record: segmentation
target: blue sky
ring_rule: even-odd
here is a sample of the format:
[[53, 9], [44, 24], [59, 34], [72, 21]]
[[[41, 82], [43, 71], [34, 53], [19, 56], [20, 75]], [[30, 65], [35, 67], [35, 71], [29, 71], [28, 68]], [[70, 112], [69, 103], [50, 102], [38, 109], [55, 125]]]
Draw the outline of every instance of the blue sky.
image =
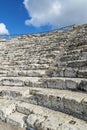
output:
[[25, 8], [23, 4], [23, 0], [0, 0], [0, 23], [4, 23], [9, 31], [10, 34], [16, 34], [25, 33], [29, 33], [35, 31], [39, 31], [37, 30], [35, 29], [37, 28], [30, 26], [30, 27], [25, 25], [25, 19], [29, 18], [28, 17], [28, 14], [26, 9]]
[[23, 34], [30, 33], [43, 32], [47, 30], [48, 30], [72, 24], [80, 24], [87, 23], [87, 0], [0, 0], [0, 34]]
[[44, 31], [43, 32], [47, 30], [50, 30], [51, 28], [51, 26], [46, 24], [46, 25], [40, 27], [36, 27], [32, 25], [28, 26], [25, 24], [25, 20], [30, 18], [29, 17], [29, 16], [27, 11], [23, 3], [23, 0], [0, 0], [0, 23], [4, 23], [10, 34], [18, 34], [33, 33], [40, 32]]

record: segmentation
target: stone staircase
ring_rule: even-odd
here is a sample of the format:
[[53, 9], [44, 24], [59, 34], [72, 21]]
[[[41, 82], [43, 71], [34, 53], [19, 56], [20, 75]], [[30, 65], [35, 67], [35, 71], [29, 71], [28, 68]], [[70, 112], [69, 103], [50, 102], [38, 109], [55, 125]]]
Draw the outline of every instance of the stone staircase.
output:
[[64, 32], [60, 32], [58, 31], [46, 34], [24, 35], [18, 38], [14, 38], [10, 40], [0, 40], [0, 99], [0, 130], [87, 130], [87, 25], [80, 26], [74, 26], [70, 29]]

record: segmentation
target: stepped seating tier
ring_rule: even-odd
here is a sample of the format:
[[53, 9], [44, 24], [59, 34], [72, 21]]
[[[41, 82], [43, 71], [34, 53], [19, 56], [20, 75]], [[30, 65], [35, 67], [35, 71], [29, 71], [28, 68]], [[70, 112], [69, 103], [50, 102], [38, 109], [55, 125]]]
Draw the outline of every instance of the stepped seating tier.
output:
[[[16, 102], [14, 101], [9, 101], [5, 99], [0, 100], [0, 112], [3, 113], [1, 118], [3, 121], [4, 123], [4, 119], [8, 125], [5, 127], [6, 124], [2, 125], [1, 129], [2, 128], [4, 128], [6, 130], [6, 127], [11, 129], [12, 128], [14, 130], [20, 130], [33, 129], [37, 129], [39, 130], [44, 129], [48, 130], [46, 129], [51, 129], [55, 130], [60, 129], [58, 130], [63, 129], [69, 129], [67, 130], [72, 129], [72, 130], [77, 129], [81, 129], [79, 130], [87, 129], [87, 124], [86, 122], [81, 120], [68, 115], [63, 113], [54, 111], [47, 108], [42, 107], [35, 105], [27, 103], [25, 103], [17, 101]], [[2, 103], [3, 105], [3, 109], [1, 109]], [[10, 106], [11, 107], [6, 107], [8, 102], [8, 106]], [[1, 127], [1, 122], [0, 125]], [[4, 111], [5, 110], [7, 111]], [[12, 126], [9, 126], [10, 125]]]
[[25, 35], [7, 40], [0, 39], [0, 130], [87, 130], [87, 24], [83, 24], [85, 25], [74, 26], [68, 30], [61, 32], [63, 31], [48, 32], [50, 33], [45, 34]]

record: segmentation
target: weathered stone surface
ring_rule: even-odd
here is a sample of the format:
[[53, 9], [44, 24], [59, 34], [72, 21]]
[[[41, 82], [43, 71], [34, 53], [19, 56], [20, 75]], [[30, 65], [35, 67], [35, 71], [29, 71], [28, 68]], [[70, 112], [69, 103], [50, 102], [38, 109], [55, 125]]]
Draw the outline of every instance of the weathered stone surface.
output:
[[0, 85], [5, 86], [17, 86], [22, 87], [26, 85], [28, 83], [32, 82], [33, 83], [38, 82], [39, 78], [40, 77], [34, 77], [36, 78], [30, 77], [1, 77], [0, 80]]
[[75, 61], [71, 61], [67, 63], [67, 67], [72, 67], [72, 68], [76, 67], [81, 68], [82, 67], [86, 68], [87, 66], [87, 60], [79, 60]]
[[8, 123], [14, 126], [20, 127], [21, 128], [25, 127], [26, 129], [25, 118], [26, 120], [26, 115], [19, 113], [15, 112], [15, 113], [10, 114], [12, 115], [7, 116], [6, 121]]
[[25, 87], [13, 87], [3, 86], [5, 87], [1, 88], [1, 90], [0, 94], [1, 92], [0, 96], [4, 98], [13, 99], [18, 99], [19, 98], [20, 100], [21, 97], [29, 94], [29, 88]]
[[51, 32], [44, 34], [25, 35], [16, 37], [9, 40], [0, 40], [0, 118], [1, 122], [0, 123], [0, 130], [87, 130], [87, 122], [82, 120], [87, 120], [87, 78], [87, 23], [86, 25], [74, 26], [68, 30], [62, 32], [62, 31]]
[[10, 114], [16, 110], [15, 104], [14, 100], [13, 102], [8, 100], [2, 99], [0, 99], [0, 119], [3, 121], [5, 121], [6, 116], [10, 115]]
[[1, 82], [2, 85], [7, 86], [24, 86], [23, 82], [22, 81], [17, 79], [18, 80], [8, 79], [2, 79]]
[[[51, 110], [50, 109], [35, 105], [31, 104], [23, 103], [19, 102], [21, 103], [18, 103], [17, 110], [20, 112], [25, 113], [23, 114], [29, 114], [29, 115], [26, 122], [27, 122], [27, 127], [29, 128], [41, 130], [47, 130], [49, 129], [56, 130], [60, 129], [59, 130], [63, 129], [62, 130], [65, 128], [65, 130], [69, 129], [73, 130], [71, 129], [75, 130], [73, 129], [79, 130], [77, 129], [82, 130], [84, 127], [86, 130], [87, 125], [86, 122], [83, 121], [68, 115], [64, 114], [60, 112], [58, 112]], [[26, 111], [30, 111], [27, 113], [26, 112]], [[83, 124], [85, 125], [82, 125]]]
[[[42, 83], [42, 87], [50, 88], [59, 89], [63, 89], [78, 90], [82, 90], [87, 91], [86, 85], [87, 79], [81, 78], [73, 78], [59, 77], [52, 77], [50, 78], [46, 77], [48, 78], [43, 78], [39, 79], [40, 83], [41, 85]], [[37, 87], [36, 85], [35, 87]]]
[[66, 90], [60, 90], [50, 89], [52, 90], [48, 89], [39, 89], [31, 88], [30, 93], [31, 94], [35, 95], [33, 96], [36, 97], [37, 101], [37, 105], [38, 103], [39, 105], [54, 109], [54, 110], [58, 110], [69, 113], [70, 114], [76, 115], [78, 117], [83, 118], [87, 120], [86, 118], [86, 114], [83, 108], [86, 108], [86, 106], [83, 106], [85, 98], [86, 98], [87, 94], [76, 92], [74, 92]]
[[11, 124], [7, 123], [0, 121], [0, 130], [26, 130], [26, 128], [20, 128], [17, 126], [9, 125]]

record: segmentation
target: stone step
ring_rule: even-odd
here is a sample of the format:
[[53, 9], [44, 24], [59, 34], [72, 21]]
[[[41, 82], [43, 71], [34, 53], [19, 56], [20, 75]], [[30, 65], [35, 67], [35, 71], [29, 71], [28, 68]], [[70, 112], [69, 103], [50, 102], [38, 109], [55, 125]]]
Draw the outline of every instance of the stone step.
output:
[[[50, 108], [51, 109], [58, 111], [60, 111], [70, 114], [79, 118], [81, 118], [85, 120], [87, 120], [87, 94], [85, 93], [75, 92], [67, 90], [60, 90], [39, 88], [30, 88], [30, 94], [34, 96], [33, 99], [34, 100], [38, 103], [36, 104], [39, 105]], [[29, 101], [33, 103], [35, 102], [33, 101]]]
[[[0, 61], [2, 62], [1, 65], [9, 65], [7, 66], [14, 65], [24, 65], [33, 66], [31, 65], [36, 66], [41, 66], [43, 63], [37, 63], [40, 62], [36, 59], [28, 59], [30, 60], [27, 60], [23, 61], [25, 60], [21, 61], [13, 61], [15, 60], [11, 61]], [[45, 64], [43, 65], [48, 65], [50, 63], [48, 60], [49, 63], [44, 63]], [[43, 61], [44, 61], [44, 60], [43, 59]]]
[[[44, 52], [49, 51], [47, 52], [52, 51], [58, 50], [59, 51], [61, 47], [62, 46], [58, 44], [58, 42], [53, 43], [55, 42], [50, 42], [50, 44], [47, 43], [47, 45], [45, 44], [43, 45], [39, 44], [39, 46], [36, 44], [32, 45], [34, 46], [26, 47], [21, 46], [23, 47], [18, 47], [12, 48], [12, 50], [17, 52], [21, 52], [22, 49], [22, 53], [31, 54], [39, 52], [40, 54], [40, 52]], [[37, 46], [36, 47], [36, 48], [33, 47]], [[11, 53], [12, 53], [12, 52], [10, 49]], [[49, 46], [50, 46], [50, 47], [49, 48]], [[16, 54], [15, 53], [15, 55], [16, 55]]]
[[67, 52], [67, 50], [63, 53], [66, 55], [71, 55], [81, 53], [87, 52], [87, 48], [82, 48], [80, 49], [79, 48], [72, 50], [68, 50]]
[[40, 77], [0, 77], [0, 85], [3, 86], [15, 86], [22, 87], [26, 85], [27, 84], [28, 84], [27, 87], [28, 85], [31, 86], [33, 82], [34, 83], [37, 83]]
[[1, 59], [0, 60], [2, 62], [6, 62], [13, 61], [18, 63], [22, 62], [21, 63], [32, 61], [35, 62], [35, 60], [38, 62], [42, 61], [40, 62], [45, 61], [46, 63], [48, 59], [48, 62], [52, 61], [56, 56], [56, 55], [60, 54], [58, 53], [60, 52], [56, 53], [57, 52], [53, 53], [51, 51], [49, 55], [49, 52], [45, 52], [43, 53], [38, 53], [34, 55], [33, 54], [33, 53], [29, 55], [30, 54], [19, 54], [19, 52], [17, 56], [10, 54], [8, 56], [6, 55], [0, 55]]
[[87, 59], [85, 60], [79, 60], [71, 61], [67, 63], [67, 67], [69, 67], [76, 68], [74, 67], [81, 68], [81, 67], [86, 68], [87, 66]]
[[50, 77], [66, 77], [71, 78], [69, 77], [74, 78], [87, 78], [87, 69], [86, 68], [81, 70], [82, 69], [77, 69], [66, 67], [67, 68], [62, 67], [64, 68], [51, 67], [46, 71], [46, 75]]
[[87, 79], [81, 78], [74, 78], [54, 77], [50, 78], [46, 77], [48, 78], [33, 77], [0, 77], [0, 85], [3, 86], [12, 86], [16, 87], [14, 86], [23, 87], [35, 87], [44, 88], [48, 88], [52, 89], [50, 88], [57, 89], [67, 89], [77, 91], [85, 91], [86, 93], [87, 89]]
[[79, 53], [71, 55], [65, 55], [60, 58], [60, 61], [63, 62], [69, 61], [80, 60], [86, 60], [87, 58], [87, 52], [82, 52], [81, 54]]
[[87, 78], [87, 70], [79, 70], [77, 73], [78, 77], [85, 78]]
[[0, 120], [0, 130], [27, 130], [25, 128], [21, 128], [17, 126], [13, 126], [13, 125], [7, 123]]
[[4, 99], [0, 99], [0, 120], [5, 121], [5, 118], [16, 110], [15, 101], [12, 101]]
[[87, 42], [83, 42], [85, 43], [81, 45], [82, 44], [78, 45], [80, 42], [78, 43], [77, 41], [77, 45], [76, 43], [74, 44], [70, 44], [67, 48], [67, 52], [68, 50], [72, 50], [76, 49], [74, 50], [79, 49], [84, 48], [82, 49], [86, 48], [87, 50]]
[[1, 68], [0, 71], [0, 77], [3, 77], [7, 75], [8, 71], [6, 70], [4, 70], [4, 66], [2, 70]]
[[42, 69], [38, 68], [38, 65], [35, 69], [34, 67], [30, 68], [29, 66], [25, 66], [11, 65], [10, 66], [6, 65], [2, 66], [4, 65], [0, 65], [0, 69], [1, 73], [3, 71], [11, 72], [9, 71], [14, 71], [18, 72], [23, 71], [28, 71], [26, 72], [34, 70], [32, 71], [39, 71], [37, 70], [44, 71], [48, 69], [48, 67], [46, 68], [47, 67], [40, 68]]
[[76, 60], [72, 61], [60, 62], [55, 65], [55, 66], [64, 67], [69, 67], [74, 68], [83, 69], [87, 67], [87, 60], [86, 59], [84, 60]]
[[11, 101], [9, 100], [14, 100], [15, 102], [20, 101], [28, 103], [32, 103], [32, 101], [35, 105], [36, 104], [38, 103], [32, 98], [34, 97], [30, 94], [30, 90], [29, 87], [16, 87], [18, 86], [14, 87], [6, 86], [2, 87], [1, 85], [0, 90], [0, 101], [3, 99], [7, 100]]
[[[54, 53], [56, 51], [60, 51], [61, 47], [61, 45], [58, 45], [58, 42], [57, 44], [53, 43], [54, 44], [51, 43], [47, 45], [41, 46], [40, 44], [38, 48], [38, 45], [37, 48], [34, 48], [34, 46], [32, 47], [33, 46], [29, 47], [25, 48], [25, 47], [20, 48], [16, 47], [12, 47], [11, 49], [11, 45], [10, 47], [9, 45], [10, 49], [6, 48], [3, 49], [2, 47], [3, 51], [0, 52], [0, 56], [3, 55], [3, 56], [8, 55], [10, 54], [11, 56], [11, 54], [14, 55], [15, 58], [18, 57], [20, 56], [18, 55], [23, 56], [25, 55], [30, 56], [34, 56], [30, 54], [45, 54], [46, 51], [48, 55], [49, 51], [50, 53]], [[36, 47], [36, 44], [35, 45]]]
[[[6, 130], [6, 126], [7, 126], [7, 128], [11, 128], [11, 129], [8, 130], [12, 130], [12, 128], [13, 128], [13, 130], [23, 130], [18, 127], [21, 127], [22, 128], [23, 126], [24, 117], [27, 115], [24, 115], [24, 114], [18, 113], [16, 112], [16, 101], [13, 100], [0, 99], [0, 128], [1, 130]], [[6, 124], [4, 124], [5, 126], [3, 126], [3, 123], [6, 123]], [[12, 127], [12, 126], [16, 126], [16, 128]], [[1, 121], [3, 121], [3, 123], [1, 124]], [[12, 126], [9, 126], [10, 123]], [[5, 125], [8, 124], [8, 125]], [[3, 129], [2, 129], [3, 128]]]
[[78, 59], [82, 57], [78, 54], [74, 54], [76, 55], [65, 55], [60, 58], [61, 63], [62, 62], [66, 62], [69, 61], [80, 60]]
[[[36, 59], [32, 58], [33, 59], [27, 59], [26, 61], [26, 59], [18, 61], [14, 59], [14, 61], [10, 61], [9, 59], [8, 64], [8, 65], [11, 64], [20, 65], [20, 64], [24, 65], [29, 64], [49, 64], [53, 63], [53, 61], [54, 59], [49, 58], [51, 59], [44, 58], [46, 59], [38, 59], [36, 56]], [[3, 64], [5, 64], [4, 61], [3, 60], [0, 62], [3, 62]]]
[[[57, 36], [57, 41], [52, 41], [53, 39], [53, 37], [51, 41], [48, 41], [49, 39], [43, 43], [43, 44], [39, 42], [37, 44], [36, 42], [34, 43], [35, 42], [29, 43], [29, 38], [28, 40], [28, 44], [26, 43], [25, 45], [25, 41], [22, 45], [21, 43], [22, 41], [18, 44], [17, 42], [16, 44], [12, 43], [7, 45], [7, 40], [5, 44], [3, 44], [5, 43], [1, 44], [0, 48], [1, 47], [0, 51], [3, 52], [5, 50], [9, 51], [10, 49], [11, 53], [13, 51], [20, 51], [21, 53], [21, 49], [24, 53], [25, 50], [29, 50], [30, 53], [33, 53], [39, 51], [37, 52], [43, 51], [55, 49], [55, 46], [58, 50], [62, 44], [63, 46], [63, 42], [61, 41], [60, 40], [58, 44], [58, 38]], [[41, 38], [41, 42], [44, 42], [42, 40]]]
[[41, 70], [45, 69], [48, 69], [50, 65], [51, 64], [34, 64], [36, 63], [32, 64], [28, 64], [24, 63], [26, 64], [22, 64], [20, 63], [19, 65], [14, 63], [13, 64], [9, 63], [10, 64], [2, 64], [1, 63], [0, 68], [10, 69], [9, 68], [13, 69], [17, 69], [30, 70], [30, 69], [33, 70], [38, 70], [43, 69]]
[[37, 130], [35, 129], [40, 130], [49, 130], [47, 129], [52, 130], [70, 130], [68, 129], [76, 130], [74, 129], [78, 130], [76, 129], [83, 130], [85, 127], [85, 130], [87, 126], [86, 122], [71, 116], [63, 113], [54, 111], [47, 108], [46, 108], [39, 106], [35, 105], [22, 102], [21, 102], [17, 104], [17, 111], [26, 115], [30, 115], [27, 118], [26, 123], [27, 121], [27, 128], [29, 129], [31, 128]]
[[26, 127], [27, 124], [25, 123], [27, 116], [23, 114], [18, 112], [16, 112], [12, 113], [12, 114], [7, 116], [6, 119], [6, 123], [17, 127], [18, 128], [26, 128], [23, 130], [26, 130], [27, 125]]
[[81, 78], [73, 78], [59, 77], [53, 77], [51, 78], [41, 78], [37, 81], [39, 82], [37, 82], [33, 85], [31, 86], [38, 87], [38, 86], [41, 87], [47, 88], [60, 89], [66, 89], [78, 91], [87, 91], [87, 79]]
[[[16, 110], [11, 112], [10, 114], [10, 111], [8, 115], [7, 116], [5, 111], [4, 110], [4, 115], [6, 115], [5, 118], [5, 120], [2, 119], [0, 115], [0, 119], [4, 122], [2, 124], [0, 121], [0, 128], [4, 128], [4, 130], [8, 130], [6, 128], [6, 124], [7, 124], [7, 128], [11, 128], [9, 130], [27, 130], [25, 129], [30, 130], [49, 130], [47, 129], [52, 130], [58, 130], [56, 129], [63, 130], [61, 129], [67, 130], [71, 129], [73, 130], [78, 129], [80, 130], [87, 129], [87, 125], [86, 121], [81, 120], [67, 114], [61, 113], [63, 112], [59, 112], [52, 110], [51, 110], [47, 108], [31, 104], [22, 102], [16, 102], [15, 107], [16, 105]], [[10, 101], [10, 106], [12, 106], [11, 102], [13, 102], [14, 101]], [[4, 101], [4, 99], [1, 100]], [[10, 108], [7, 109], [10, 110]], [[1, 107], [0, 110], [1, 112]], [[8, 100], [7, 101], [8, 103]], [[10, 125], [12, 126], [9, 126]]]
[[5, 76], [9, 77], [13, 76], [11, 77], [21, 77], [19, 76], [24, 77], [42, 77], [46, 75], [45, 72], [47, 70], [26, 70], [28, 71], [24, 70], [0, 70], [0, 77], [7, 77]]
[[29, 67], [30, 65], [30, 68], [40, 67], [41, 68], [48, 68], [50, 64], [52, 64], [54, 60], [55, 59], [47, 59], [46, 57], [45, 61], [43, 58], [42, 60], [32, 59], [20, 61], [13, 61], [10, 59], [9, 61], [5, 60], [3, 60], [5, 61], [1, 60], [1, 65], [0, 66], [10, 66], [8, 67], [13, 66], [18, 66], [19, 64], [19, 68], [21, 66], [28, 66]]
[[0, 98], [14, 99], [16, 99], [21, 100], [23, 96], [25, 96], [29, 95], [29, 87], [14, 87], [2, 86], [4, 87], [0, 87]]
[[29, 77], [43, 77], [45, 74], [45, 70], [26, 70], [28, 71], [24, 70], [20, 70], [22, 71], [14, 71], [16, 72], [12, 71], [8, 72], [8, 75], [6, 76], [21, 76], [26, 77], [24, 76]]
[[[0, 71], [3, 71], [1, 70], [6, 71], [4, 70], [8, 71], [9, 70], [9, 66], [8, 65], [4, 65], [4, 66], [0, 64]], [[12, 65], [12, 67], [13, 67], [13, 66]]]
[[[14, 55], [14, 60], [18, 60], [16, 61], [20, 60], [21, 60], [21, 61], [26, 59], [27, 60], [28, 59], [35, 58], [39, 59], [40, 58], [40, 59], [45, 57], [46, 58], [53, 58], [51, 59], [56, 58], [54, 57], [60, 53], [60, 50], [56, 50], [56, 47], [55, 50], [50, 50], [49, 49], [44, 51], [45, 50], [39, 50], [35, 52], [36, 51], [32, 52], [28, 50], [23, 51], [25, 52], [21, 51], [23, 52], [17, 52], [12, 55], [13, 57]], [[11, 54], [10, 51], [8, 56], [10, 57], [7, 57], [8, 58], [12, 57], [11, 56]], [[2, 56], [7, 56], [5, 54], [1, 54]], [[49, 51], [50, 51], [50, 55], [49, 52]], [[5, 58], [6, 58], [6, 57], [3, 57]], [[33, 55], [34, 54], [36, 55]], [[42, 57], [40, 57], [40, 56], [41, 56]]]

